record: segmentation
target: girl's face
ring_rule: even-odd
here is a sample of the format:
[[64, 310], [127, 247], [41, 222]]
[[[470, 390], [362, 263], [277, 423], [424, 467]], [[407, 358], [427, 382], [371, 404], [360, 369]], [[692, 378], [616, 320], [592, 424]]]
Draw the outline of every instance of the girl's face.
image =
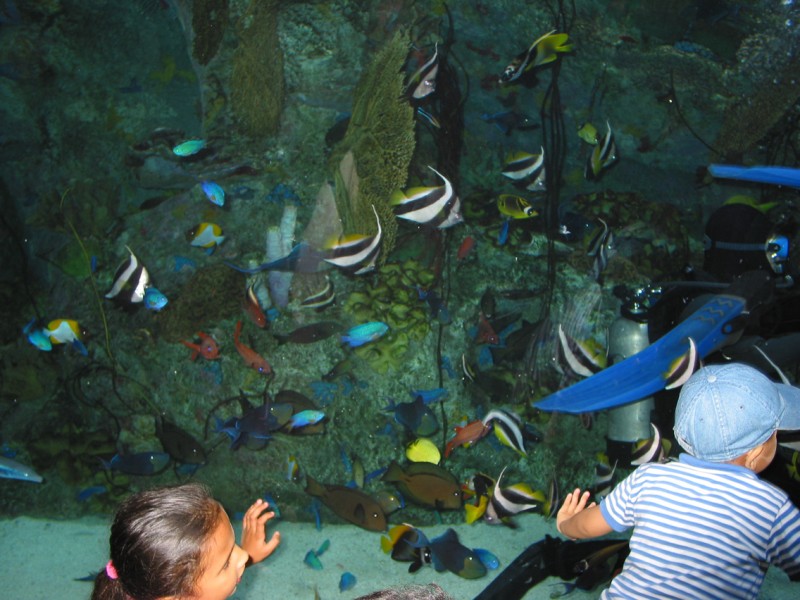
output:
[[207, 543], [203, 560], [204, 570], [197, 583], [197, 590], [193, 600], [223, 600], [233, 595], [244, 571], [249, 556], [246, 551], [236, 544], [233, 529], [229, 520], [223, 512], [219, 524]]

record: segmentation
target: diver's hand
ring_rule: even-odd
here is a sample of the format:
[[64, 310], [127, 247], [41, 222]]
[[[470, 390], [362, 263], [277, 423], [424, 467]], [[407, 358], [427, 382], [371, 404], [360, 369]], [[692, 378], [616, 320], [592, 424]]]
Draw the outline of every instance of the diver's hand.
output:
[[[581, 489], [577, 488], [572, 492], [567, 495], [563, 503], [557, 514], [556, 525], [559, 532], [571, 538], [574, 537], [567, 531], [562, 530], [562, 526], [569, 520], [576, 515], [580, 513], [586, 508], [591, 494], [588, 490], [581, 493]], [[589, 508], [596, 506], [595, 501], [588, 505]]]
[[274, 532], [268, 542], [266, 538], [266, 523], [276, 515], [271, 511], [267, 512], [269, 504], [259, 498], [246, 512], [243, 518], [242, 540], [241, 545], [251, 558], [249, 564], [256, 564], [268, 557], [279, 545], [281, 537], [279, 532]]

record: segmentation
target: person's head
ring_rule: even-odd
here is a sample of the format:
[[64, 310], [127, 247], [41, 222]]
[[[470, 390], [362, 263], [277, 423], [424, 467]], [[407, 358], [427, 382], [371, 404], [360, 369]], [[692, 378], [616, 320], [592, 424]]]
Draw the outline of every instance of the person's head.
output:
[[232, 595], [249, 558], [246, 552], [236, 544], [232, 527], [224, 510], [203, 485], [187, 484], [179, 486], [155, 489], [134, 494], [120, 505], [111, 527], [109, 564], [96, 578], [92, 600], [118, 599], [133, 600], [222, 600]]
[[676, 409], [674, 432], [676, 440], [691, 456], [711, 462], [735, 462], [758, 473], [767, 467], [776, 453], [776, 431], [800, 429], [800, 389], [784, 384], [776, 384], [756, 369], [740, 363], [712, 365], [698, 370], [682, 387]]
[[454, 600], [441, 587], [434, 583], [424, 585], [409, 585], [394, 587], [376, 591], [366, 595], [356, 598], [356, 600]]

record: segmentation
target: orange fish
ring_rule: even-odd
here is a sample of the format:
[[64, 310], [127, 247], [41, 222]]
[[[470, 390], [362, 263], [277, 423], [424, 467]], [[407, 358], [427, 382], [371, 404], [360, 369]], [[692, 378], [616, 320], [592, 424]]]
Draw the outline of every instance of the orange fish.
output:
[[255, 293], [252, 285], [248, 287], [244, 303], [244, 309], [246, 313], [259, 328], [265, 328], [268, 322], [267, 318], [262, 309]]
[[445, 457], [449, 457], [450, 454], [456, 447], [474, 442], [479, 440], [486, 436], [492, 429], [492, 427], [483, 423], [482, 420], [478, 419], [462, 427], [455, 427], [456, 434], [451, 440], [447, 442], [445, 450]]
[[267, 361], [252, 349], [246, 346], [240, 342], [240, 335], [242, 327], [242, 320], [237, 322], [234, 335], [234, 342], [237, 350], [244, 360], [247, 365], [262, 374], [267, 376], [273, 373], [271, 366]]
[[474, 238], [468, 235], [464, 239], [459, 247], [457, 251], [457, 260], [460, 261], [464, 260], [470, 253], [476, 243]]
[[197, 332], [196, 336], [200, 338], [200, 344], [191, 343], [181, 339], [181, 341], [184, 345], [193, 350], [190, 360], [195, 361], [200, 354], [207, 360], [216, 360], [219, 356], [219, 348], [214, 338], [203, 332]]

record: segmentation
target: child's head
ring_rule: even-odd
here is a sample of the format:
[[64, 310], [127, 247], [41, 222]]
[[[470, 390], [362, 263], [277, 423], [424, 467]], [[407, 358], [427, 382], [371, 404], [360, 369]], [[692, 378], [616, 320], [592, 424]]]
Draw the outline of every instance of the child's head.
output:
[[248, 559], [247, 553], [236, 544], [230, 521], [221, 506], [203, 485], [189, 484], [175, 487], [159, 488], [138, 493], [125, 500], [119, 508], [111, 528], [109, 565], [96, 579], [93, 600], [105, 599], [152, 600], [163, 598], [195, 598], [199, 600], [222, 600], [232, 594]]
[[[723, 365], [712, 365], [698, 370], [682, 387], [676, 410], [674, 432], [676, 440], [690, 454], [699, 459], [714, 462], [731, 462], [766, 443], [773, 443], [776, 430], [800, 429], [800, 389], [784, 384], [776, 384], [756, 369], [743, 364], [731, 363]], [[760, 471], [768, 465], [774, 455], [774, 447], [772, 453], [764, 464], [752, 470]]]

